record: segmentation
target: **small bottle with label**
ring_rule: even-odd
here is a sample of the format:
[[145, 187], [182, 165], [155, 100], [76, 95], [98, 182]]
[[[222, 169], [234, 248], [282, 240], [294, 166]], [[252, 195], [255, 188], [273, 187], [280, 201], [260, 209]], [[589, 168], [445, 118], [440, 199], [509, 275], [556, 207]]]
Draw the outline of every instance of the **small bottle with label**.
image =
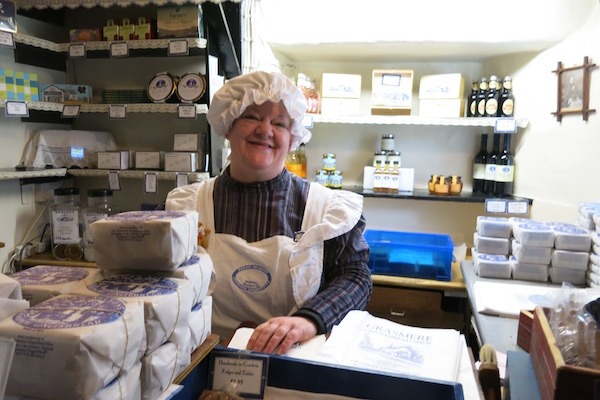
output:
[[385, 162], [387, 158], [387, 154], [386, 152], [382, 150], [383, 151], [376, 151], [374, 154], [373, 162], [373, 166], [376, 167], [378, 162], [382, 164], [382, 166]]
[[80, 221], [80, 196], [78, 188], [70, 187], [65, 188], [58, 188], [54, 190], [54, 203], [49, 207], [51, 230], [51, 251], [54, 258], [60, 260], [78, 260], [82, 258], [83, 254], [83, 250], [82, 227]]
[[113, 191], [109, 189], [91, 189], [87, 191], [87, 206], [82, 210], [83, 232], [84, 254], [84, 259], [91, 262], [95, 261], [95, 256], [93, 244], [93, 238], [89, 229], [90, 224], [96, 221], [106, 218], [110, 215], [114, 214], [112, 202]]
[[301, 177], [302, 173], [302, 165], [298, 156], [298, 154], [297, 150], [293, 150], [288, 153], [285, 160], [285, 168], [290, 172], [300, 177]]
[[379, 193], [383, 192], [383, 186], [384, 168], [382, 163], [378, 162], [375, 168], [374, 177], [373, 192]]
[[334, 171], [336, 168], [336, 155], [332, 153], [325, 153], [327, 154], [323, 154], [322, 167], [325, 171]]
[[382, 179], [381, 192], [386, 193], [390, 191], [391, 185], [391, 169], [390, 162], [386, 160], [383, 169]]
[[399, 161], [393, 161], [392, 169], [391, 172], [390, 187], [389, 192], [392, 193], [398, 193], [399, 191], [400, 176], [399, 173]]
[[301, 174], [300, 176], [305, 179], [307, 178], [307, 158], [305, 149], [305, 145], [303, 142], [298, 148], [297, 150], [298, 160], [300, 162], [301, 168]]

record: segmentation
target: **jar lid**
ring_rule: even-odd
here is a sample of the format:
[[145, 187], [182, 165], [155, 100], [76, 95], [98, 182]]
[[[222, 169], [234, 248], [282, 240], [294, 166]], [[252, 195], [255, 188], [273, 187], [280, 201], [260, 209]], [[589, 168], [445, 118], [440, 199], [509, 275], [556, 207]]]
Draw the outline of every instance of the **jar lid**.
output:
[[387, 152], [384, 150], [380, 150], [382, 151], [375, 151], [374, 155], [387, 155]]
[[58, 188], [54, 189], [54, 195], [59, 196], [78, 195], [79, 193], [79, 188], [71, 187], [67, 187], [65, 188]]
[[98, 188], [94, 188], [96, 189], [89, 189], [87, 192], [88, 197], [103, 197], [112, 196], [114, 192], [110, 189]]
[[389, 138], [393, 139], [394, 138], [394, 134], [384, 134], [383, 133], [382, 138]]

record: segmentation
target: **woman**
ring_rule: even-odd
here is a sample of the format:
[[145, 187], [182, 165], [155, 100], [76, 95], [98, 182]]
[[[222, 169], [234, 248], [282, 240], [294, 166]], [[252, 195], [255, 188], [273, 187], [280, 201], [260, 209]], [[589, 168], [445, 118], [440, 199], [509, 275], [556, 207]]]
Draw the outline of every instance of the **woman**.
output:
[[231, 147], [230, 164], [221, 175], [203, 182], [176, 188], [167, 197], [166, 209], [196, 209], [199, 213], [199, 220], [207, 231], [207, 250], [215, 266], [216, 280], [213, 295], [213, 332], [223, 336], [229, 336], [241, 321], [250, 320], [259, 323], [249, 341], [247, 348], [254, 351], [283, 354], [294, 344], [328, 332], [352, 309], [364, 309], [370, 297], [372, 284], [368, 267], [369, 248], [362, 235], [365, 225], [362, 209], [362, 196], [344, 191], [334, 191], [291, 174], [284, 167], [286, 154], [311, 138], [311, 133], [301, 125], [307, 104], [302, 93], [287, 77], [279, 73], [255, 72], [230, 79], [214, 96], [206, 118], [214, 131], [229, 140]]

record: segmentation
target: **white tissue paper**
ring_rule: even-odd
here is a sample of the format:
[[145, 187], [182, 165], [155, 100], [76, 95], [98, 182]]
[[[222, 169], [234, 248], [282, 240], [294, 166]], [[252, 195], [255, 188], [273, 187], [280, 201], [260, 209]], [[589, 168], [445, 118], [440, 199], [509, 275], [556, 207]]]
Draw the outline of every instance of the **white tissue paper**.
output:
[[121, 374], [130, 369], [140, 360], [145, 336], [142, 304], [138, 302], [126, 303], [115, 298], [60, 295], [16, 314], [12, 317], [0, 321], [0, 336], [15, 339], [17, 343], [6, 390], [7, 395], [30, 397], [40, 400], [72, 400], [89, 399]]
[[189, 352], [191, 353], [199, 347], [206, 339], [211, 332], [212, 310], [212, 296], [205, 296], [201, 303], [196, 304], [192, 309], [190, 316], [190, 324], [189, 326], [191, 334], [189, 345]]
[[0, 272], [0, 298], [12, 299], [17, 300], [22, 300], [22, 295], [20, 285], [18, 281], [13, 278], [6, 275]]
[[113, 270], [172, 271], [191, 258], [197, 252], [198, 218], [198, 211], [131, 211], [114, 215], [92, 223], [89, 228], [94, 239], [94, 249], [96, 256], [96, 266], [102, 270]]

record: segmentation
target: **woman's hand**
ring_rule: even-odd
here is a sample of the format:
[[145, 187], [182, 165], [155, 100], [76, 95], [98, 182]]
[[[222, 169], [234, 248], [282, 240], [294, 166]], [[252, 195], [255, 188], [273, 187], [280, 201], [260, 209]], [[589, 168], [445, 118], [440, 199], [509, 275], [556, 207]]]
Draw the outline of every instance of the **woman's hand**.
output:
[[304, 317], [284, 316], [273, 318], [257, 326], [249, 340], [247, 346], [247, 350], [267, 353], [284, 354], [296, 343], [305, 341], [317, 335], [317, 329], [314, 323]]

